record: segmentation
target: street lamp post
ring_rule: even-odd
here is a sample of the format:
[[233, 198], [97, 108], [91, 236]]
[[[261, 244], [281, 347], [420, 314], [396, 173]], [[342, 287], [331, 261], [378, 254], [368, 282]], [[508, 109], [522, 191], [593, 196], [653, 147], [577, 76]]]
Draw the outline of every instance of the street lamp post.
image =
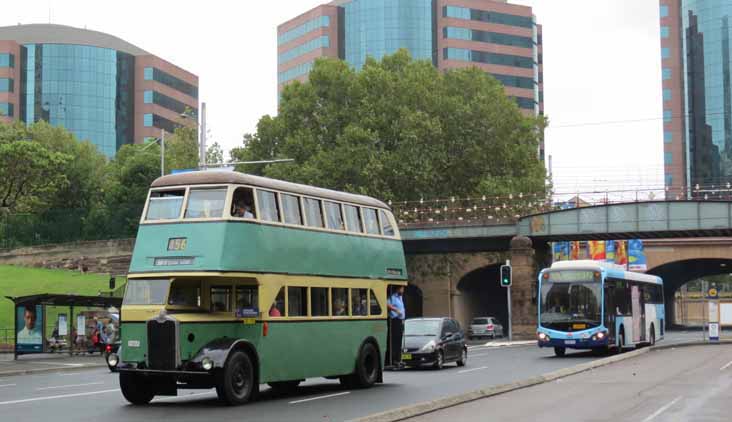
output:
[[165, 146], [165, 130], [161, 128], [161, 177], [165, 175], [164, 166]]

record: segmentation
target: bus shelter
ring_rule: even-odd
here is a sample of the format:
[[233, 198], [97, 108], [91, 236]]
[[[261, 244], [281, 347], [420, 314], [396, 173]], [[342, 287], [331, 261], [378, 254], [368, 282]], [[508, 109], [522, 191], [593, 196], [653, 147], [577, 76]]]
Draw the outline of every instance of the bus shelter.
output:
[[109, 325], [119, 327], [119, 312], [122, 302], [122, 297], [100, 296], [87, 296], [56, 294], [39, 294], [19, 297], [5, 296], [14, 303], [14, 322], [15, 336], [14, 359], [23, 354], [42, 353], [68, 350], [69, 355], [75, 352], [90, 351], [90, 338], [98, 326], [103, 330]]

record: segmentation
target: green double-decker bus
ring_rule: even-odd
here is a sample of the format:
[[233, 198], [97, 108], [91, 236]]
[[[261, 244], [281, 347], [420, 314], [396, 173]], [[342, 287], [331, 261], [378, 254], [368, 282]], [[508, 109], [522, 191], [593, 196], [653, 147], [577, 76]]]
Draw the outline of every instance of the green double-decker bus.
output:
[[349, 388], [363, 388], [382, 381], [383, 358], [386, 350], [387, 286], [406, 284], [407, 276], [403, 249], [396, 222], [387, 204], [372, 198], [233, 172], [213, 171], [168, 175], [153, 181], [138, 232], [121, 313], [122, 339], [119, 355], [111, 357], [119, 374], [122, 393], [132, 404], [147, 404], [157, 395], [175, 395], [180, 388], [216, 388], [219, 399], [229, 404], [242, 404], [252, 399], [264, 383], [277, 390], [292, 390], [304, 379], [315, 377], [337, 378]]

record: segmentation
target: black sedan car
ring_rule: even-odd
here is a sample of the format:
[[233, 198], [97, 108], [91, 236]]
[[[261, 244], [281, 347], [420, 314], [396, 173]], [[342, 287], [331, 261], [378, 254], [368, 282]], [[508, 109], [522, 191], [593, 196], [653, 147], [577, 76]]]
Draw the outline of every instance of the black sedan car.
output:
[[404, 347], [402, 355], [402, 360], [405, 365], [411, 367], [431, 366], [438, 369], [442, 368], [445, 363], [456, 362], [458, 366], [464, 366], [467, 361], [467, 348], [464, 333], [457, 321], [449, 318], [414, 318], [405, 321], [404, 342]]

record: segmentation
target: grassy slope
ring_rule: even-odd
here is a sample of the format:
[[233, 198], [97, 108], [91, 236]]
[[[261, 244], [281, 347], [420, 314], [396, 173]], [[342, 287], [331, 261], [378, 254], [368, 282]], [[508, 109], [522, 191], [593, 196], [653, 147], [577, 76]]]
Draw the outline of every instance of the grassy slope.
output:
[[[2, 343], [4, 334], [2, 328], [13, 328], [13, 303], [4, 296], [23, 296], [36, 294], [51, 293], [86, 295], [96, 296], [99, 291], [108, 291], [109, 276], [101, 274], [82, 274], [77, 271], [53, 270], [0, 265], [0, 343]], [[53, 329], [57, 313], [66, 313], [68, 318], [68, 310], [63, 307], [47, 307], [46, 325], [49, 336]], [[118, 287], [121, 280], [118, 280]]]

